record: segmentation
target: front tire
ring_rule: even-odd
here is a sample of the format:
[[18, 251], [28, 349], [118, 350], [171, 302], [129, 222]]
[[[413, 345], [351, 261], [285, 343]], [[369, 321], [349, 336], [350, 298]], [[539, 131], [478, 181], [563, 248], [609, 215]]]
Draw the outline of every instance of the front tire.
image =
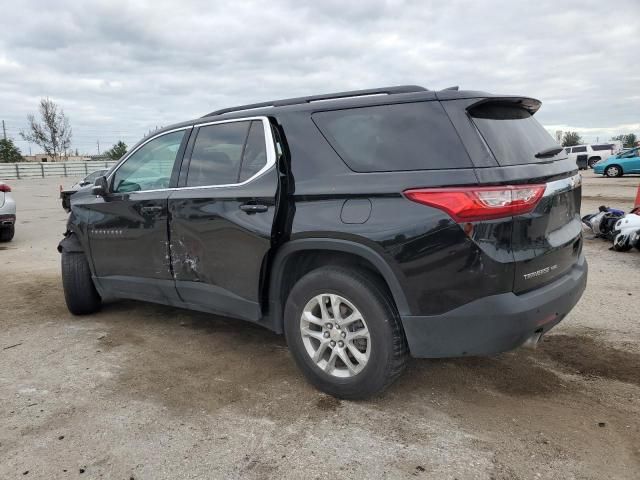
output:
[[12, 240], [14, 236], [15, 232], [15, 225], [11, 225], [9, 226], [0, 228], [0, 242], [8, 242]]
[[295, 284], [288, 297], [285, 308], [285, 332], [289, 348], [298, 366], [306, 378], [320, 390], [336, 397], [353, 400], [366, 398], [381, 392], [397, 379], [406, 365], [408, 358], [408, 348], [399, 317], [389, 294], [380, 280], [368, 272], [339, 266], [319, 268], [308, 273]]
[[605, 175], [610, 178], [619, 177], [623, 175], [623, 172], [621, 167], [617, 165], [611, 165], [605, 169]]
[[101, 309], [101, 298], [94, 285], [87, 259], [83, 253], [70, 253], [62, 252], [61, 257], [62, 280], [65, 299], [68, 308], [71, 313], [75, 315], [84, 315], [94, 313]]

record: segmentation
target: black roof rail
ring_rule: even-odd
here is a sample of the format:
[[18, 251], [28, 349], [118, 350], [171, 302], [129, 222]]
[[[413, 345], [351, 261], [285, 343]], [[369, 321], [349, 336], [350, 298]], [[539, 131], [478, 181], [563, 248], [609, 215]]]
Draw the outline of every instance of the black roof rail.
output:
[[349, 91], [286, 99], [257, 103], [244, 105], [217, 110], [206, 115], [202, 118], [238, 111], [254, 109], [266, 107], [274, 107], [308, 103], [316, 101], [329, 100], [354, 97], [373, 95], [409, 93], [427, 91], [427, 89], [423, 87], [415, 85], [405, 85], [401, 86], [396, 86], [368, 89]]
[[453, 86], [442, 89], [442, 91], [459, 91], [459, 86], [455, 85], [457, 86]]

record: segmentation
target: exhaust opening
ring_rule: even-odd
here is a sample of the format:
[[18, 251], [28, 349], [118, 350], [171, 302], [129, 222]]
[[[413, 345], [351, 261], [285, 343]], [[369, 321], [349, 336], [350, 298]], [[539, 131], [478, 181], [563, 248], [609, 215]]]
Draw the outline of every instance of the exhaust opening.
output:
[[544, 333], [544, 328], [540, 328], [535, 331], [533, 335], [532, 335], [523, 343], [522, 347], [530, 349], [536, 349], [537, 346]]

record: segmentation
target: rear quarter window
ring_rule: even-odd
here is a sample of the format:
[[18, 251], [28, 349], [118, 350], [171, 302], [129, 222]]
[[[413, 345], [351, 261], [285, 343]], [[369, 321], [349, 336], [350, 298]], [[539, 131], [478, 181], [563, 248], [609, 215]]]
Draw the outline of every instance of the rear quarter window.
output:
[[312, 119], [329, 143], [351, 169], [358, 172], [375, 172], [465, 168], [473, 166], [446, 113], [438, 101], [432, 101], [356, 108], [313, 113]]

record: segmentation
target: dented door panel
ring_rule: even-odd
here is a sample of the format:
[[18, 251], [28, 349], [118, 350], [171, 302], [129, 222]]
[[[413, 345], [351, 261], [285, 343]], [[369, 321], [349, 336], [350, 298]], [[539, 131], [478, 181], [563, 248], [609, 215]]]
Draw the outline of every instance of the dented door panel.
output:
[[[275, 213], [275, 201], [277, 186], [277, 171], [273, 169], [245, 186], [187, 188], [174, 190], [169, 198], [169, 236], [171, 264], [179, 295], [185, 303], [223, 314], [227, 314], [255, 321], [260, 319], [260, 281], [264, 260], [271, 246], [272, 232]], [[265, 206], [265, 210], [253, 213], [242, 209], [243, 205]]]

